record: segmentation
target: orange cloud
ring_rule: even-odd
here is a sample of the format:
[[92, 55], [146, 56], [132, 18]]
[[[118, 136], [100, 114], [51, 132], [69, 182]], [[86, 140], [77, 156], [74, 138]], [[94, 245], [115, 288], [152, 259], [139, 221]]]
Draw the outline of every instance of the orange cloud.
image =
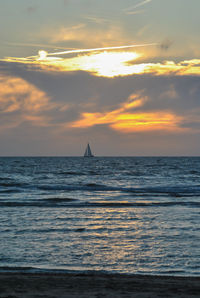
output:
[[5, 127], [9, 128], [18, 125], [24, 121], [29, 121], [37, 125], [49, 125], [49, 120], [45, 115], [39, 115], [43, 112], [51, 109], [55, 106], [46, 95], [44, 92], [38, 89], [33, 85], [20, 78], [5, 76], [0, 76], [0, 115], [7, 115]]
[[0, 77], [0, 104], [1, 112], [8, 113], [14, 112], [18, 110], [22, 110], [28, 112], [33, 112], [31, 113], [38, 112], [44, 110], [49, 109], [49, 99], [44, 92], [38, 89], [31, 84], [20, 78], [10, 77]]
[[81, 119], [71, 123], [70, 126], [76, 128], [84, 128], [102, 124], [107, 124], [111, 128], [124, 133], [139, 132], [143, 131], [162, 130], [174, 132], [183, 129], [179, 127], [179, 123], [181, 122], [182, 118], [169, 111], [165, 112], [161, 111], [151, 112], [129, 112], [130, 110], [142, 107], [147, 100], [147, 97], [143, 97], [137, 94], [132, 94], [124, 104], [122, 104], [120, 108], [108, 112], [102, 113], [82, 113]]
[[137, 113], [133, 114], [127, 113], [120, 115], [115, 119], [115, 122], [110, 125], [110, 127], [121, 132], [126, 133], [157, 130], [164, 131], [169, 131], [173, 132], [179, 130], [183, 130], [177, 126], [181, 120], [181, 117], [179, 117], [172, 113], [168, 112], [149, 112], [147, 113]]

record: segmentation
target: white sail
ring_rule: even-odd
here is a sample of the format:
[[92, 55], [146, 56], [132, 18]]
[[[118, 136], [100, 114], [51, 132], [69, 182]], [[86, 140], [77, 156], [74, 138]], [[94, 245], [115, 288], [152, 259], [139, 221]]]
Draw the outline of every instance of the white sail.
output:
[[88, 144], [85, 151], [84, 156], [85, 157], [93, 157], [93, 156], [89, 143]]

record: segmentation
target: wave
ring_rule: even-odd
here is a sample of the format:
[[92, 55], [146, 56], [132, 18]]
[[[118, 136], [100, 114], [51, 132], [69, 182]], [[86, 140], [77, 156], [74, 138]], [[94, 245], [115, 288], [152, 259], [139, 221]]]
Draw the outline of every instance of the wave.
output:
[[50, 201], [52, 200], [45, 199], [43, 200], [39, 200], [23, 202], [11, 201], [13, 202], [5, 201], [0, 201], [0, 207], [41, 207], [45, 208], [52, 207], [56, 207], [79, 208], [135, 208], [140, 207], [138, 208], [159, 207], [170, 207], [177, 206], [195, 208], [199, 208], [200, 206], [200, 202], [192, 201], [180, 201], [170, 202], [172, 201], [164, 202], [90, 202], [86, 201], [86, 202], [77, 201], [76, 203], [71, 203], [75, 200], [65, 199], [61, 199]]
[[77, 201], [77, 199], [71, 198], [65, 198], [54, 197], [50, 198], [47, 198], [42, 201], [45, 202], [56, 202], [54, 203], [59, 202], [66, 202]]
[[[16, 235], [25, 234], [23, 233], [28, 233], [28, 232], [32, 234], [34, 233], [36, 234], [43, 233], [47, 234], [48, 233], [71, 233], [69, 232], [81, 233], [86, 231], [86, 228], [54, 228], [35, 228], [35, 229], [31, 227], [30, 229], [22, 229], [18, 231], [16, 231]], [[97, 230], [101, 230], [103, 229], [99, 229]]]
[[36, 270], [38, 272], [40, 271], [39, 267], [38, 269], [33, 267], [25, 267], [21, 266], [23, 267], [15, 266], [0, 266], [0, 272], [34, 272]]
[[21, 191], [18, 189], [0, 189], [0, 193], [17, 193]]
[[120, 187], [101, 184], [93, 183], [86, 183], [88, 184], [79, 185], [73, 184], [75, 185], [62, 185], [58, 184], [52, 185], [42, 185], [38, 186], [38, 189], [42, 190], [53, 191], [86, 191], [107, 191], [107, 192], [111, 191], [122, 192], [138, 194], [166, 194], [177, 197], [191, 194], [192, 195], [200, 195], [200, 185], [184, 186], [168, 186], [146, 187]]
[[[101, 270], [90, 269], [86, 267], [81, 270], [79, 269], [74, 269], [74, 266], [62, 266], [55, 267], [47, 266], [49, 267], [41, 266], [16, 266], [10, 265], [12, 266], [0, 266], [0, 273], [8, 273], [43, 274], [63, 274], [73, 276], [71, 275], [78, 276], [87, 276], [92, 277], [96, 276], [103, 277], [107, 277], [111, 278], [119, 276], [120, 277], [140, 277], [145, 276], [154, 277], [152, 276], [159, 277], [169, 277], [171, 276], [181, 278], [183, 277], [183, 283], [186, 278], [199, 278], [200, 275], [199, 272], [192, 272], [188, 273], [187, 271], [175, 269], [176, 270], [164, 270], [154, 271], [150, 270], [142, 271], [139, 270], [135, 272], [129, 272], [126, 269], [122, 270], [117, 270], [110, 268], [105, 269]], [[73, 269], [69, 268], [73, 267]]]
[[60, 172], [57, 172], [54, 174], [59, 175], [70, 176], [70, 175], [74, 176], [72, 175], [78, 176], [82, 176], [86, 175], [86, 173], [80, 172], [76, 171], [78, 172], [72, 171], [64, 171]]
[[89, 184], [79, 185], [59, 185], [61, 184], [55, 185], [42, 185], [38, 186], [38, 189], [43, 190], [55, 191], [59, 190], [64, 191], [123, 191], [123, 188], [119, 188], [100, 184], [92, 183], [87, 183]]
[[55, 172], [55, 175], [72, 176], [70, 175], [75, 176], [85, 176], [92, 175], [90, 176], [102, 175], [99, 172], [92, 170], [83, 172], [77, 171], [65, 171]]
[[[0, 193], [7, 193], [18, 192], [23, 191], [21, 192], [32, 190], [46, 191], [50, 193], [55, 191], [64, 192], [74, 192], [78, 191], [85, 192], [113, 192], [128, 193], [134, 196], [157, 196], [161, 195], [175, 197], [191, 197], [200, 196], [200, 185], [178, 186], [167, 186], [145, 187], [121, 187], [102, 184], [94, 183], [78, 184], [80, 185], [74, 184], [70, 185], [56, 184], [48, 184], [36, 185], [18, 183], [13, 183], [7, 182], [9, 183], [0, 183]], [[51, 198], [48, 200], [55, 200], [58, 198]]]
[[8, 177], [0, 177], [0, 181], [13, 181], [13, 179]]
[[7, 182], [2, 182], [4, 183], [0, 183], [0, 187], [23, 187], [26, 185], [23, 183], [9, 182], [5, 183]]

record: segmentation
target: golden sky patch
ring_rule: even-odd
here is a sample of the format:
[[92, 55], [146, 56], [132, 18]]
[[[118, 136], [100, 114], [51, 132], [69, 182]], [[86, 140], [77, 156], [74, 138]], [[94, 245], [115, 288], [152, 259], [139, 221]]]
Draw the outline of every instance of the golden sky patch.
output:
[[125, 103], [122, 104], [120, 108], [110, 111], [103, 113], [82, 113], [81, 118], [78, 120], [71, 123], [70, 126], [76, 128], [85, 128], [97, 125], [101, 125], [106, 124], [111, 128], [115, 130], [119, 131], [123, 133], [130, 133], [134, 132], [147, 131], [162, 130], [174, 132], [184, 130], [178, 126], [183, 118], [169, 111], [156, 111], [146, 112], [136, 111], [132, 112], [132, 110], [143, 106], [148, 99], [136, 94], [132, 94]]
[[174, 114], [169, 112], [148, 112], [146, 113], [127, 113], [120, 115], [115, 119], [114, 123], [113, 123], [109, 126], [114, 129], [124, 133], [128, 133], [144, 131], [153, 131], [158, 130], [175, 132], [181, 130], [181, 129], [178, 125], [181, 119], [181, 118]]

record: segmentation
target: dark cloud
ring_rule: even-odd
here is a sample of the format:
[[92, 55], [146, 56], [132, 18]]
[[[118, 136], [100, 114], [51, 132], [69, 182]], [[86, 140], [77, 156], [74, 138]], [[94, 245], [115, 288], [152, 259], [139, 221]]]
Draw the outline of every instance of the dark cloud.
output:
[[[199, 96], [200, 92], [200, 78], [196, 76], [174, 76], [134, 75], [125, 77], [107, 78], [93, 76], [86, 72], [65, 72], [43, 71], [37, 68], [18, 63], [0, 62], [0, 69], [1, 77], [20, 78], [35, 88], [26, 94], [34, 96], [36, 91], [41, 95], [40, 101], [47, 97], [46, 105], [50, 107], [34, 113], [35, 118], [25, 117], [27, 110], [26, 106], [21, 106], [21, 96], [16, 97], [21, 108], [12, 113], [1, 113], [1, 138], [4, 145], [0, 150], [0, 155], [6, 152], [28, 154], [46, 154], [77, 155], [81, 153], [81, 144], [85, 144], [86, 139], [91, 140], [96, 153], [102, 155], [118, 155], [122, 153], [126, 155], [159, 155], [160, 151], [163, 155], [178, 154], [196, 154], [200, 148], [200, 142], [195, 141], [200, 128], [198, 117], [200, 106]], [[117, 109], [126, 102], [129, 96], [138, 93], [147, 98], [144, 105], [130, 111], [137, 111], [146, 113], [154, 111], [169, 111], [183, 118], [180, 124], [181, 132], [168, 133], [164, 131], [133, 132], [128, 134], [124, 134], [112, 129], [106, 124], [97, 125], [86, 128], [69, 128], [68, 124], [81, 118], [82, 112], [93, 113], [100, 113], [109, 112]], [[13, 150], [9, 149], [12, 143], [14, 143]], [[19, 116], [24, 118], [19, 123]], [[8, 97], [12, 99], [12, 93]]]
[[173, 42], [173, 41], [167, 38], [168, 39], [163, 40], [159, 45], [158, 47], [162, 50], [165, 51], [170, 50], [168, 49], [172, 46]]
[[170, 109], [180, 113], [196, 108], [200, 106], [199, 96], [200, 92], [200, 77], [196, 76], [179, 76], [173, 75], [163, 76], [143, 74], [144, 75], [130, 75], [125, 77], [107, 78], [94, 76], [86, 72], [80, 71], [69, 72], [43, 71], [37, 67], [19, 63], [0, 62], [0, 72], [5, 75], [19, 77], [30, 83], [46, 93], [48, 97], [52, 98], [56, 103], [65, 104], [77, 105], [80, 111], [96, 111], [96, 108], [100, 112], [114, 108], [127, 100], [130, 94], [139, 92], [148, 97], [148, 100], [142, 108], [143, 110]]

